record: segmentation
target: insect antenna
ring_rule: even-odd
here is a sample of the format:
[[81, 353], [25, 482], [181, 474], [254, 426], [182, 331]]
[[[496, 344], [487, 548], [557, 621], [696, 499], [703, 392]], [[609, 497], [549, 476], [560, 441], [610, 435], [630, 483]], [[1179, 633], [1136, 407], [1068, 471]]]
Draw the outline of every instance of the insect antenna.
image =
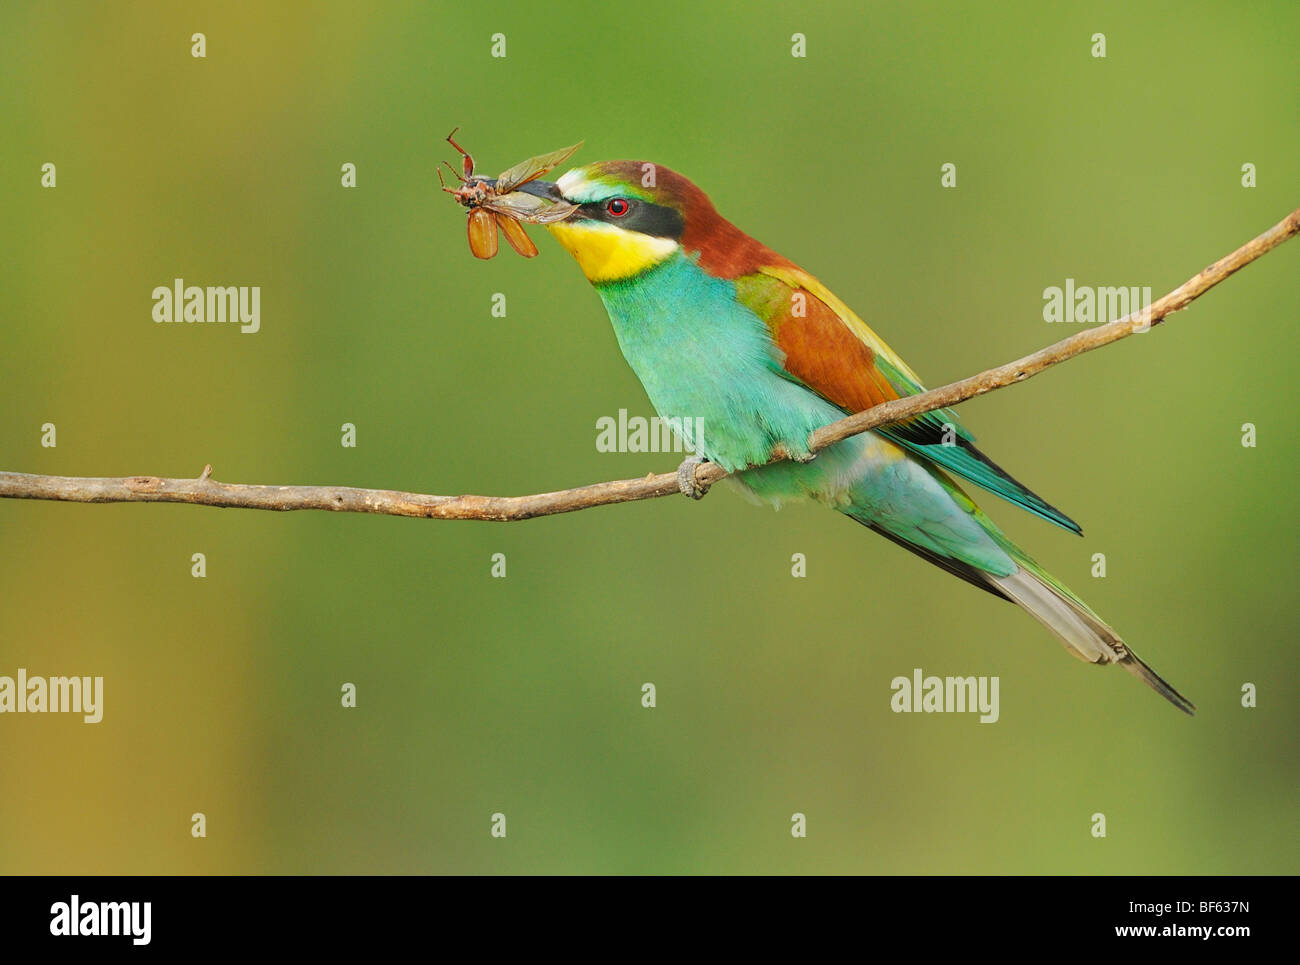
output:
[[[449, 162], [443, 161], [442, 163], [447, 166], [448, 170], [462, 183], [466, 182], [467, 178], [459, 173]], [[449, 189], [444, 186], [444, 190], [454, 193], [454, 189]], [[441, 172], [439, 169], [439, 176], [441, 182]]]

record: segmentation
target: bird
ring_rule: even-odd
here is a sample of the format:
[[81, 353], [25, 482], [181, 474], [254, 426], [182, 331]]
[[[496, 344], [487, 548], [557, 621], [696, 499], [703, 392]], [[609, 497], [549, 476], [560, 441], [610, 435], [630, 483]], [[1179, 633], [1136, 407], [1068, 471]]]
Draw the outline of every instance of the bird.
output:
[[517, 189], [573, 210], [545, 227], [574, 258], [606, 308], [621, 350], [662, 420], [680, 428], [695, 456], [678, 471], [683, 493], [699, 498], [694, 472], [700, 459], [718, 464], [755, 499], [776, 505], [807, 498], [820, 502], [972, 585], [1021, 607], [1061, 642], [1070, 654], [1088, 663], [1123, 667], [1189, 716], [1196, 707], [1147, 665], [1082, 599], [1038, 564], [989, 518], [957, 481], [970, 483], [1079, 536], [1080, 525], [1011, 476], [976, 447], [975, 438], [951, 409], [937, 410], [844, 439], [813, 455], [806, 444], [811, 431], [880, 403], [926, 391], [919, 376], [856, 314], [817, 278], [735, 226], [718, 212], [707, 194], [686, 177], [652, 161], [601, 161], [571, 169], [554, 181], [535, 179]]

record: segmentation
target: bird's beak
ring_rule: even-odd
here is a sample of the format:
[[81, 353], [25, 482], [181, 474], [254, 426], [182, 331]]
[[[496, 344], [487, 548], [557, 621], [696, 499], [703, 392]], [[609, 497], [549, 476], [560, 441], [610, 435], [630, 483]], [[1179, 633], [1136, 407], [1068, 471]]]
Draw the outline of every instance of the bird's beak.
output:
[[530, 222], [551, 225], [579, 215], [579, 206], [565, 198], [557, 183], [538, 179], [534, 179], [519, 186], [511, 193], [524, 194], [539, 200], [532, 204], [544, 203], [541, 211], [536, 217], [526, 217], [522, 219]]
[[547, 220], [547, 224], [553, 224], [557, 221], [563, 221], [576, 215], [578, 211], [577, 205], [565, 197], [559, 186], [553, 181], [543, 181], [535, 177], [525, 185], [521, 185], [514, 190], [528, 194], [560, 207], [567, 208], [567, 211], [559, 212], [555, 208], [551, 208], [551, 215]]
[[568, 203], [561, 192], [557, 183], [538, 179], [534, 179], [518, 187], [516, 191], [529, 194], [548, 201]]

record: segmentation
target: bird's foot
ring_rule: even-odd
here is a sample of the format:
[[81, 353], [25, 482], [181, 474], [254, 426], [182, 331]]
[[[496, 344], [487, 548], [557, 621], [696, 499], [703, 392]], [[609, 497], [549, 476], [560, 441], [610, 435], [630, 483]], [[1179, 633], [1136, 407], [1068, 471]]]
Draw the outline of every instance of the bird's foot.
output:
[[816, 457], [816, 453], [805, 451], [797, 453], [792, 451], [786, 447], [784, 443], [777, 442], [772, 448], [770, 452], [770, 458], [775, 461], [784, 460], [791, 460], [801, 464], [805, 464], [813, 461]]
[[694, 455], [684, 460], [678, 467], [677, 476], [680, 491], [685, 495], [694, 500], [700, 499], [708, 490], [709, 486], [700, 484], [696, 478], [696, 470], [699, 465], [708, 461], [706, 457]]

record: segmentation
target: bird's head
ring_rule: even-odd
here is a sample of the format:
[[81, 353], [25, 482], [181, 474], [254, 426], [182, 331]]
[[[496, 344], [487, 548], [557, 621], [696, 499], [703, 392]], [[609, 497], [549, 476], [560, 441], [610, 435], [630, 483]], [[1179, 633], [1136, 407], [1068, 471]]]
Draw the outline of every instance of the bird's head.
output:
[[605, 161], [567, 171], [557, 182], [532, 181], [518, 189], [538, 196], [579, 206], [570, 216], [546, 227], [575, 258], [589, 280], [595, 284], [618, 282], [642, 274], [681, 251], [695, 257], [716, 274], [730, 278], [741, 272], [731, 269], [763, 247], [721, 217], [705, 193], [687, 178], [660, 165], [638, 161]]

